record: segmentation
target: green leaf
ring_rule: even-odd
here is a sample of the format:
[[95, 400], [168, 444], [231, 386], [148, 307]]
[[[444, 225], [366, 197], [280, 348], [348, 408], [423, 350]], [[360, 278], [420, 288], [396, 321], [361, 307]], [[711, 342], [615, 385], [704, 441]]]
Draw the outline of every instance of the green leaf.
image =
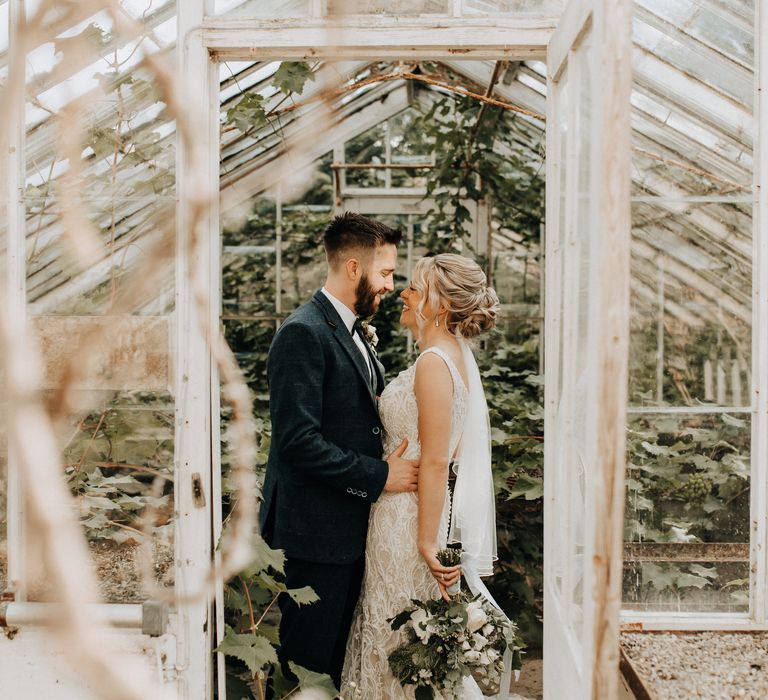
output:
[[743, 428], [747, 426], [747, 421], [736, 417], [730, 414], [722, 413], [720, 416], [721, 420], [727, 425], [734, 427]]
[[668, 456], [673, 453], [671, 452], [670, 448], [663, 446], [652, 444], [646, 441], [641, 443], [643, 448], [648, 452], [653, 455], [658, 456]]
[[215, 651], [237, 658], [244, 662], [253, 675], [269, 664], [278, 664], [278, 659], [274, 648], [267, 639], [259, 634], [239, 634], [227, 625], [224, 639]]
[[82, 497], [81, 505], [87, 509], [120, 510], [120, 506], [108, 498], [101, 496], [96, 496], [86, 495]]
[[247, 577], [252, 577], [260, 572], [265, 571], [271, 568], [281, 573], [284, 573], [285, 553], [281, 550], [272, 549], [260, 535], [255, 534], [253, 538], [253, 559], [243, 573]]
[[543, 496], [543, 480], [540, 478], [534, 478], [526, 474], [522, 474], [518, 478], [513, 487], [509, 490], [508, 499], [519, 498], [517, 497], [524, 496], [526, 500], [534, 500]]
[[226, 123], [235, 125], [241, 132], [246, 133], [253, 129], [259, 130], [268, 124], [268, 120], [263, 106], [264, 96], [254, 92], [246, 93], [238, 103], [227, 111]]
[[388, 620], [390, 623], [392, 630], [398, 630], [410, 619], [411, 613], [411, 609], [406, 609], [398, 614], [394, 617]]
[[306, 586], [298, 589], [288, 589], [287, 592], [290, 597], [299, 605], [310, 604], [316, 602], [320, 599], [310, 586]]
[[314, 81], [315, 78], [308, 63], [304, 62], [290, 62], [284, 61], [280, 65], [273, 78], [273, 85], [286, 95], [295, 94], [299, 95], [303, 92], [304, 86], [307, 80]]
[[699, 576], [713, 580], [717, 578], [717, 572], [716, 567], [710, 567], [708, 568], [698, 564], [692, 564], [687, 568], [693, 573]]
[[338, 694], [338, 690], [331, 679], [327, 674], [322, 674], [309, 670], [290, 661], [288, 661], [291, 672], [298, 678], [299, 687], [303, 690], [307, 690], [312, 689], [327, 693], [329, 698], [333, 698]]

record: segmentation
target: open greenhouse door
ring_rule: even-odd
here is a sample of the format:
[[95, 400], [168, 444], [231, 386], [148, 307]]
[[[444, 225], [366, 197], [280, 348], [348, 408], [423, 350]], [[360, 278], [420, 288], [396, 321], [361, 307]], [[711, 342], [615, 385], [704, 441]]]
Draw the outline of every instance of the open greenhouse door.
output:
[[618, 697], [618, 634], [621, 584], [628, 342], [630, 207], [630, 96], [631, 72], [630, 11], [629, 0], [570, 0], [548, 47], [546, 308], [545, 463], [544, 697], [554, 700], [591, 698], [603, 700]]

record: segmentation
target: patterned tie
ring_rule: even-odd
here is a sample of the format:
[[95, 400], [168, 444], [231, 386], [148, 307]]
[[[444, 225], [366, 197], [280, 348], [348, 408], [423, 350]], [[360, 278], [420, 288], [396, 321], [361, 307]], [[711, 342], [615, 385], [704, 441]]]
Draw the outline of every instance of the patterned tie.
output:
[[364, 358], [369, 377], [369, 384], [375, 396], [376, 390], [376, 380], [370, 356], [367, 349], [367, 343], [361, 319], [357, 317], [352, 327], [352, 333], [358, 333], [362, 341], [365, 348], [366, 358]]

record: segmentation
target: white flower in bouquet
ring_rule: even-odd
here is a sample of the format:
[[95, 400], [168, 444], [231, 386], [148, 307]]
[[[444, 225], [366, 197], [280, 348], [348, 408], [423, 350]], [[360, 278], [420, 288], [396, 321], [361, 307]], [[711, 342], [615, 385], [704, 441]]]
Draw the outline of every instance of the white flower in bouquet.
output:
[[428, 623], [431, 617], [425, 610], [419, 608], [410, 615], [413, 629], [419, 639], [425, 644], [427, 643], [431, 634]]
[[481, 650], [486, 646], [488, 641], [486, 637], [480, 634], [476, 633], [472, 636], [474, 649]]
[[487, 623], [488, 619], [479, 600], [475, 600], [467, 605], [467, 614], [468, 618], [467, 625], [467, 629], [472, 633], [476, 632], [482, 628]]

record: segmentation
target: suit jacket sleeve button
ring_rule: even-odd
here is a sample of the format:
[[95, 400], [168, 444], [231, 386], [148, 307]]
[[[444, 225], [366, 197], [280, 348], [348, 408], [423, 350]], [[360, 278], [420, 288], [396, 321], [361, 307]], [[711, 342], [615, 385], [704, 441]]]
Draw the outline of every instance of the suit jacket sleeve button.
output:
[[361, 495], [363, 498], [367, 498], [367, 492], [363, 491]]
[[377, 426], [373, 428], [372, 431], [374, 435], [378, 435], [380, 432], [380, 428]]
[[354, 492], [353, 491], [351, 487], [349, 487], [345, 490], [350, 494]]

